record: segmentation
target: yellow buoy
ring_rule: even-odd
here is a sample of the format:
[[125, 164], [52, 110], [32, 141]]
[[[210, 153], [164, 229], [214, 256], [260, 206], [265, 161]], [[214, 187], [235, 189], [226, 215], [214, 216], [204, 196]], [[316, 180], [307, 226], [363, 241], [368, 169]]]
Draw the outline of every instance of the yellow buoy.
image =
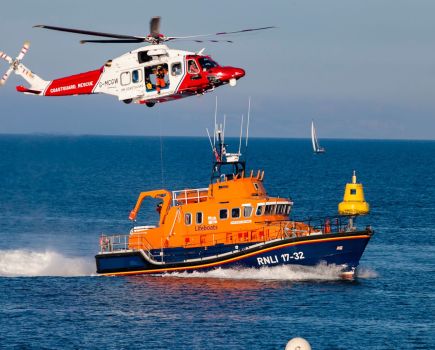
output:
[[363, 185], [359, 183], [356, 183], [356, 174], [353, 170], [352, 183], [347, 183], [345, 189], [343, 200], [338, 206], [338, 211], [340, 215], [364, 215], [369, 213], [369, 204], [365, 201], [364, 194]]

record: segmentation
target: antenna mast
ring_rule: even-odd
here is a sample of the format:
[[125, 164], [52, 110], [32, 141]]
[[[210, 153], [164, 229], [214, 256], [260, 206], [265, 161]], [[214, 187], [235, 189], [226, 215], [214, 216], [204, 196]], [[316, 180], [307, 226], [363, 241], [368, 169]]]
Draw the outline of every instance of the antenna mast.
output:
[[207, 133], [210, 143], [212, 151], [213, 152], [214, 150], [214, 146], [211, 140], [211, 138], [208, 128], [206, 128]]
[[251, 97], [249, 97], [248, 104], [248, 112], [247, 119], [246, 136], [246, 143], [245, 147], [247, 148], [248, 144], [249, 132], [250, 113], [251, 105]]
[[215, 147], [216, 142], [216, 138], [217, 116], [218, 101], [218, 97], [216, 95], [215, 103], [215, 107], [214, 124], [214, 131], [213, 135], [214, 133], [213, 143], [213, 147]]
[[241, 147], [243, 132], [243, 125], [244, 115], [242, 114], [241, 123], [240, 132], [239, 143], [239, 147], [238, 154], [240, 157], [241, 153]]

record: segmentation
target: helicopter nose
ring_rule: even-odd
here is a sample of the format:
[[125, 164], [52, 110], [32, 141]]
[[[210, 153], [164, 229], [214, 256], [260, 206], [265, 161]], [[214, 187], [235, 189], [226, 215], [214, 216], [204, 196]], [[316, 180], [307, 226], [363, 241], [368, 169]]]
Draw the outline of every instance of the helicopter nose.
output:
[[229, 80], [230, 79], [238, 79], [242, 78], [245, 74], [245, 72], [243, 69], [234, 67], [225, 67], [226, 78]]
[[217, 69], [211, 69], [210, 68], [208, 77], [209, 81], [215, 84], [230, 83], [234, 85], [237, 80], [241, 78], [245, 75], [245, 71], [243, 69], [234, 67], [220, 67]]
[[240, 68], [234, 68], [234, 70], [233, 77], [237, 79], [242, 78], [244, 75], [245, 77], [245, 70], [244, 70]]

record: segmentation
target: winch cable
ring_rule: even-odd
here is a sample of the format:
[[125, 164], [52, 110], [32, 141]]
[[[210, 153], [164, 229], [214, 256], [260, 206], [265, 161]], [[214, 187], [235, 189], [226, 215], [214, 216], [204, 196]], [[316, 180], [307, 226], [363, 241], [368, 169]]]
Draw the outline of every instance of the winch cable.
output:
[[159, 108], [158, 112], [159, 126], [159, 130], [160, 148], [160, 155], [161, 173], [161, 178], [162, 188], [166, 187], [165, 186], [164, 175], [164, 171], [163, 152], [163, 146], [162, 127], [162, 122], [161, 117], [162, 119], [160, 108]]

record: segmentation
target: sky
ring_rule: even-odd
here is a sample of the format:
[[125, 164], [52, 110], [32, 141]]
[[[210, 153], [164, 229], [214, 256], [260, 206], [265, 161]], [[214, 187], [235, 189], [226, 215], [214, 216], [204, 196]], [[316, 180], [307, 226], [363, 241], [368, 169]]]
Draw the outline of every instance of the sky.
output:
[[[311, 120], [315, 120], [318, 138], [386, 139], [435, 139], [435, 0], [357, 0], [217, 1], [213, 2], [195, 1], [74, 1], [5, 1], [1, 6], [2, 18], [0, 25], [0, 49], [15, 58], [25, 40], [30, 40], [32, 46], [22, 62], [42, 78], [49, 80], [98, 68], [107, 60], [142, 46], [127, 44], [99, 45], [80, 45], [78, 40], [90, 37], [32, 28], [36, 24], [54, 25], [113, 33], [136, 35], [148, 35], [150, 17], [158, 15], [162, 17], [162, 33], [172, 36], [203, 34], [267, 26], [277, 26], [271, 30], [234, 36], [234, 44], [214, 43], [172, 42], [170, 47], [198, 52], [202, 48], [220, 64], [244, 68], [247, 75], [234, 87], [226, 86], [218, 88], [215, 92], [158, 105], [152, 108], [119, 102], [116, 97], [105, 95], [66, 97], [47, 97], [29, 96], [16, 92], [15, 86], [26, 83], [14, 74], [0, 91], [0, 133], [4, 134], [133, 135], [205, 136], [205, 127], [212, 127], [216, 95], [219, 102], [219, 115], [227, 114], [228, 132], [237, 136], [241, 115], [247, 113], [248, 97], [252, 99], [250, 136], [258, 137], [309, 138]], [[0, 76], [9, 68], [3, 60], [0, 64]]]

